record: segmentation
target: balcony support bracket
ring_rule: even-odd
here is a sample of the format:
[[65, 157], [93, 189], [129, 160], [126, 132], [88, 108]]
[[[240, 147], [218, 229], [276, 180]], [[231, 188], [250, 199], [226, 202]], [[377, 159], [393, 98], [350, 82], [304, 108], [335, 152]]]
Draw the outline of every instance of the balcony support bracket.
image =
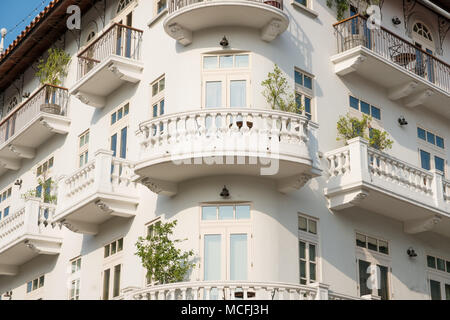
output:
[[405, 84], [396, 87], [389, 90], [388, 95], [389, 99], [395, 101], [408, 96], [412, 94], [416, 89], [418, 87], [418, 83], [414, 81], [412, 81]]
[[0, 264], [0, 275], [13, 276], [14, 276], [18, 274], [19, 270], [18, 266], [12, 265], [10, 265]]
[[184, 28], [178, 24], [176, 23], [175, 23], [169, 26], [168, 25], [169, 34], [172, 38], [176, 39], [178, 42], [184, 46], [186, 46], [192, 43], [193, 39], [192, 32], [189, 30]]
[[404, 223], [404, 232], [410, 234], [414, 234], [429, 231], [431, 231], [435, 226], [437, 224], [441, 221], [441, 217], [435, 216], [434, 217], [423, 219], [418, 219], [406, 221]]
[[413, 108], [422, 105], [424, 105], [427, 99], [433, 95], [434, 93], [432, 90], [428, 89], [421, 91], [416, 94], [411, 96], [405, 101], [405, 105], [408, 107]]
[[113, 61], [108, 67], [108, 70], [113, 73], [116, 77], [123, 81], [129, 82], [132, 83], [137, 83], [140, 81], [141, 77], [142, 68], [141, 67], [137, 67], [134, 65], [129, 65], [121, 63], [117, 61]]
[[105, 97], [103, 97], [96, 95], [84, 92], [78, 92], [76, 93], [76, 97], [82, 102], [85, 104], [98, 108], [103, 108], [105, 105], [106, 101]]
[[279, 181], [278, 182], [278, 191], [284, 194], [286, 194], [293, 191], [301, 189], [309, 181], [313, 178], [313, 175], [308, 173], [304, 173], [297, 176], [286, 178]]
[[266, 26], [262, 28], [261, 33], [261, 38], [263, 41], [270, 42], [274, 40], [283, 30], [282, 23], [282, 21], [278, 19], [272, 19]]
[[339, 75], [340, 76], [344, 76], [350, 73], [355, 72], [358, 68], [367, 58], [366, 56], [358, 52], [351, 54], [351, 56], [347, 56], [341, 57], [341, 55], [338, 55], [331, 59], [334, 64], [335, 73]]
[[10, 151], [17, 155], [18, 157], [28, 159], [33, 159], [35, 156], [35, 149], [27, 147], [10, 144], [8, 147]]
[[76, 221], [64, 219], [61, 223], [61, 224], [73, 232], [91, 235], [95, 235], [99, 232], [98, 227], [96, 224], [87, 223]]
[[353, 191], [332, 195], [328, 195], [329, 203], [329, 208], [337, 211], [360, 205], [369, 195], [369, 191], [365, 189], [358, 189]]
[[151, 191], [157, 194], [165, 195], [171, 197], [177, 194], [178, 191], [177, 184], [175, 183], [147, 178], [147, 177], [139, 180], [137, 181], [146, 187]]
[[16, 171], [20, 169], [21, 165], [20, 164], [20, 160], [7, 158], [0, 158], [0, 167], [4, 167], [5, 169], [12, 170]]
[[38, 254], [55, 255], [59, 254], [60, 252], [61, 242], [52, 242], [48, 241], [36, 240], [32, 239], [34, 240], [27, 240], [26, 239], [25, 244], [29, 249]]

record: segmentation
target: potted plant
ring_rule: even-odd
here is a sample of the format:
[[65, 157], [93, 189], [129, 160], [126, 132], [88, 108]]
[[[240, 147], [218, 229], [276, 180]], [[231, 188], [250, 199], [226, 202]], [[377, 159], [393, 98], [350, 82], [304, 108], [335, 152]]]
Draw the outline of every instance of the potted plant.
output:
[[41, 111], [53, 114], [61, 114], [61, 106], [57, 104], [56, 95], [57, 86], [62, 85], [62, 80], [67, 74], [67, 67], [71, 60], [70, 56], [64, 50], [57, 48], [50, 48], [48, 51], [48, 56], [46, 60], [42, 59], [39, 61], [38, 68], [36, 75], [39, 79], [41, 85], [46, 86], [45, 91], [45, 103], [40, 106]]
[[345, 116], [340, 116], [340, 117], [337, 123], [337, 127], [338, 135], [337, 140], [343, 140], [347, 143], [348, 140], [355, 138], [360, 137], [369, 141], [369, 146], [378, 150], [382, 151], [386, 149], [390, 149], [392, 147], [393, 141], [389, 139], [389, 135], [387, 132], [371, 127], [371, 123], [372, 119], [371, 116], [363, 115], [362, 119], [355, 117], [350, 116], [350, 113]]

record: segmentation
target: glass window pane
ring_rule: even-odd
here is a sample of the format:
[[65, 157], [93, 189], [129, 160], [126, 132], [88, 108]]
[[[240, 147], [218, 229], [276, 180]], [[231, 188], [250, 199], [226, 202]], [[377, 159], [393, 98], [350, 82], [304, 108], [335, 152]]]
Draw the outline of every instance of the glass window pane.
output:
[[115, 123], [116, 121], [116, 113], [113, 113], [111, 116], [111, 125]]
[[126, 106], [125, 104], [124, 110], [124, 114], [125, 116], [128, 115], [129, 111], [129, 104], [127, 104]]
[[209, 81], [207, 82], [206, 83], [206, 108], [218, 108], [222, 107], [222, 82], [220, 81]]
[[388, 243], [389, 242], [385, 241], [379, 240], [378, 244], [379, 246], [379, 252], [385, 254], [389, 254]]
[[307, 117], [311, 120], [312, 115], [311, 110], [311, 100], [310, 98], [305, 96], [305, 113]]
[[120, 283], [121, 269], [121, 265], [118, 265], [114, 267], [114, 282], [113, 293], [113, 297], [115, 297], [119, 296], [120, 292]]
[[379, 108], [372, 106], [371, 107], [371, 113], [372, 117], [376, 119], [381, 120], [381, 112]]
[[158, 105], [153, 105], [152, 110], [153, 108], [153, 117], [157, 117], [158, 115]]
[[441, 271], [445, 271], [445, 260], [438, 258], [437, 259], [437, 269]]
[[118, 120], [121, 120], [123, 116], [123, 109], [121, 109], [123, 108], [119, 109], [118, 114]]
[[117, 250], [118, 252], [123, 250], [123, 239], [124, 238], [118, 240], [118, 250]]
[[436, 136], [436, 145], [441, 148], [444, 149], [444, 139], [438, 136]]
[[160, 80], [159, 83], [159, 92], [160, 92], [164, 91], [165, 87], [165, 78], [164, 78]]
[[215, 235], [212, 234], [204, 236], [204, 280], [206, 281], [221, 280], [221, 255], [222, 251], [221, 244], [221, 235]]
[[441, 300], [441, 291], [440, 282], [436, 281], [430, 279], [430, 286], [431, 300]]
[[378, 267], [380, 271], [380, 289], [378, 290], [378, 294], [381, 298], [381, 300], [388, 300], [389, 298], [388, 278], [388, 269], [387, 267], [378, 265]]
[[423, 129], [418, 127], [417, 130], [418, 137], [421, 139], [426, 140], [426, 131]]
[[247, 106], [246, 99], [246, 87], [247, 83], [246, 80], [232, 80], [234, 81], [230, 81], [230, 107], [245, 107]]
[[310, 263], [309, 266], [310, 270], [309, 268], [310, 274], [310, 281], [312, 282], [316, 281], [316, 264], [314, 263]]
[[27, 293], [31, 292], [32, 290], [32, 283], [30, 280], [27, 284]]
[[372, 290], [368, 288], [367, 283], [368, 280], [370, 276], [369, 270], [368, 269], [370, 265], [370, 263], [363, 260], [358, 260], [359, 272], [359, 274], [360, 296], [369, 295], [367, 294], [372, 294]]
[[203, 60], [203, 68], [206, 69], [213, 69], [217, 68], [217, 56], [205, 56]]
[[450, 272], [450, 261], [446, 261], [446, 269], [449, 274]]
[[219, 59], [220, 68], [233, 68], [233, 56], [231, 55], [227, 55], [225, 56], [220, 56]]
[[202, 208], [202, 220], [216, 220], [217, 218], [217, 208], [214, 206], [205, 206], [203, 207]]
[[436, 262], [435, 257], [431, 256], [427, 256], [427, 266], [434, 269], [436, 268]]
[[109, 256], [110, 254], [109, 245], [106, 245], [104, 248], [104, 256], [105, 258]]
[[298, 221], [299, 226], [299, 230], [306, 231], [307, 231], [307, 219], [303, 217], [299, 216]]
[[356, 236], [356, 245], [360, 247], [364, 247], [365, 249], [366, 245], [366, 236], [357, 233]]
[[36, 280], [33, 280], [33, 290], [36, 290], [38, 287], [38, 279], [34, 279]]
[[368, 247], [368, 249], [375, 251], [377, 251], [377, 239], [369, 237], [367, 237]]
[[117, 243], [115, 242], [114, 241], [111, 245], [111, 255], [115, 254], [117, 250]]
[[236, 55], [235, 58], [235, 62], [236, 66], [234, 67], [239, 68], [244, 68], [249, 67], [249, 55]]
[[103, 286], [103, 300], [108, 300], [109, 298], [109, 289], [110, 273], [110, 269], [108, 269], [104, 271]]
[[361, 101], [361, 112], [366, 113], [364, 114], [370, 115], [370, 105], [368, 103]]
[[111, 138], [111, 151], [113, 151], [113, 157], [116, 157], [117, 151], [117, 134], [114, 134]]
[[163, 99], [160, 103], [160, 115], [164, 115], [165, 113], [165, 102]]
[[435, 144], [435, 135], [427, 131], [427, 141], [430, 143]]
[[311, 244], [309, 246], [309, 258], [310, 262], [315, 262], [316, 260], [316, 246]]
[[304, 261], [300, 261], [300, 277], [302, 278], [306, 278], [306, 262]]
[[45, 280], [44, 276], [41, 276], [39, 279], [39, 288], [43, 287], [44, 285], [44, 280]]
[[450, 300], [450, 286], [449, 284], [445, 284], [445, 292], [446, 300]]
[[126, 127], [121, 130], [121, 141], [120, 156], [122, 159], [126, 159], [127, 147], [127, 127]]
[[439, 157], [435, 156], [435, 167], [436, 169], [442, 171], [440, 172], [444, 172], [445, 163], [444, 159], [443, 159]]
[[299, 85], [303, 86], [303, 74], [297, 71], [295, 71], [295, 83]]
[[250, 206], [248, 205], [244, 205], [246, 206], [236, 206], [236, 218], [237, 220], [246, 219], [250, 219]]
[[353, 109], [359, 110], [359, 100], [351, 96], [350, 97], [350, 107], [355, 108]]
[[231, 220], [235, 217], [233, 215], [234, 207], [232, 206], [220, 206], [219, 209], [219, 220]]
[[154, 96], [158, 94], [158, 83], [154, 83], [156, 84], [153, 84], [152, 89], [152, 96]]
[[247, 280], [247, 274], [248, 270], [247, 261], [247, 234], [231, 234], [230, 237], [230, 280]]
[[312, 89], [312, 78], [308, 76], [305, 75], [304, 78], [304, 87], [309, 88], [307, 89]]
[[308, 220], [308, 231], [313, 234], [317, 234], [317, 222], [313, 220]]
[[422, 150], [420, 150], [421, 163], [421, 167], [424, 169], [429, 170], [431, 169], [430, 160], [431, 156], [430, 153], [426, 152]]
[[299, 255], [300, 259], [306, 259], [306, 243], [301, 241], [299, 241]]

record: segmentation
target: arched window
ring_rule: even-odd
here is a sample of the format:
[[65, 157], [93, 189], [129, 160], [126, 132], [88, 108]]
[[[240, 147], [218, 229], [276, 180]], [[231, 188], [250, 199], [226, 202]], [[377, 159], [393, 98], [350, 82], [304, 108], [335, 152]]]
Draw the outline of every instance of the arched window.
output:
[[116, 14], [120, 13], [123, 10], [134, 0], [120, 0], [117, 8]]
[[422, 23], [421, 22], [417, 22], [413, 27], [413, 32], [418, 35], [424, 38], [425, 40], [433, 42], [432, 34], [431, 33], [427, 27]]

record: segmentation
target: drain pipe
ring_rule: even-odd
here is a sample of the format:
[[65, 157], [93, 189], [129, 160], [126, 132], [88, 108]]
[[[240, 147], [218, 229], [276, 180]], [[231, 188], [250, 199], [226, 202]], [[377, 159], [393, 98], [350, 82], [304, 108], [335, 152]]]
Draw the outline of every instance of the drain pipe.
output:
[[450, 20], [450, 13], [446, 11], [440, 7], [428, 0], [417, 0], [424, 5], [433, 10], [444, 17]]

